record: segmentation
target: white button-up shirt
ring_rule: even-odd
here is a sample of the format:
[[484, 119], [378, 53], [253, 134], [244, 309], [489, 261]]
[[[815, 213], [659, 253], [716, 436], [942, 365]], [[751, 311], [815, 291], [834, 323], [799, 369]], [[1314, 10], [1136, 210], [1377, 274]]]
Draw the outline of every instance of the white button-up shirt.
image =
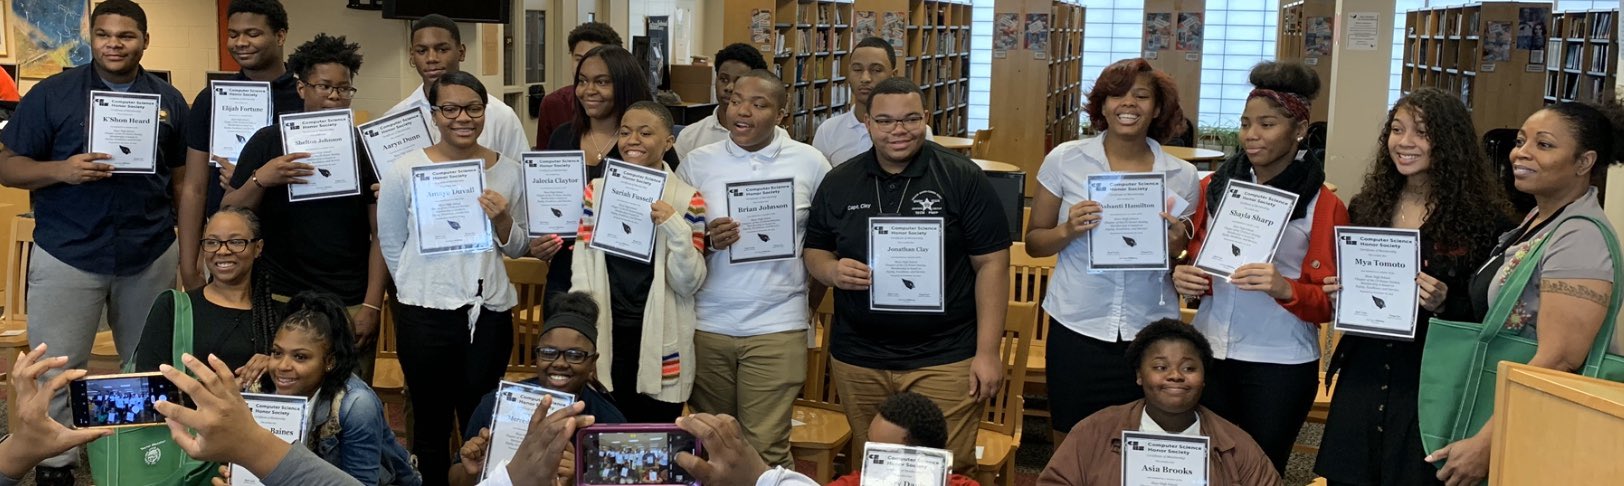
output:
[[[1279, 364], [1301, 364], [1319, 359], [1318, 330], [1315, 324], [1302, 321], [1265, 292], [1241, 290], [1224, 278], [1212, 277], [1211, 294], [1204, 297], [1192, 324], [1209, 339], [1216, 359], [1232, 359], [1251, 362]], [[1286, 279], [1295, 280], [1300, 278], [1309, 247], [1316, 207], [1321, 201], [1317, 194], [1304, 217], [1288, 222], [1273, 261], [1277, 271]], [[1217, 218], [1207, 218], [1208, 230], [1213, 222]]]
[[[479, 144], [514, 160], [522, 160], [522, 153], [532, 149], [522, 123], [514, 110], [492, 95], [487, 94], [484, 129], [477, 140]], [[425, 111], [425, 120], [429, 121], [431, 139], [437, 144], [440, 140], [440, 132], [435, 125], [433, 115], [422, 84], [407, 97], [390, 109], [384, 116], [393, 115], [414, 107]]]
[[[807, 277], [804, 265], [799, 259], [733, 264], [727, 250], [707, 255], [708, 270], [705, 282], [696, 296], [697, 330], [737, 337], [745, 337], [805, 329], [809, 320]], [[729, 216], [725, 190], [727, 183], [788, 178], [794, 179], [795, 248], [801, 248], [813, 196], [830, 167], [820, 152], [808, 145], [793, 140], [783, 130], [776, 130], [773, 142], [757, 152], [748, 152], [730, 139], [700, 147], [692, 151], [675, 171], [677, 176], [707, 195], [706, 218], [710, 220]]]
[[[865, 124], [857, 119], [854, 110], [848, 110], [843, 113], [825, 120], [816, 130], [812, 145], [825, 156], [832, 166], [837, 166], [873, 148], [871, 137]], [[934, 135], [932, 130], [927, 124], [926, 129], [926, 139]]]

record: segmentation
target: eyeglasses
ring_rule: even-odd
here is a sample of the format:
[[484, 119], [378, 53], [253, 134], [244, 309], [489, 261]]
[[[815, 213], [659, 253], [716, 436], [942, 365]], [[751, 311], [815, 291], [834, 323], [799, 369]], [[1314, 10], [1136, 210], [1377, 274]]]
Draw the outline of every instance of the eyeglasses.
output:
[[201, 246], [203, 251], [211, 253], [217, 253], [223, 248], [227, 248], [233, 253], [245, 251], [247, 247], [250, 243], [261, 241], [261, 238], [245, 239], [236, 239], [222, 240], [210, 238], [201, 239]]
[[435, 110], [448, 119], [454, 119], [464, 113], [468, 113], [469, 117], [475, 119], [482, 118], [486, 110], [486, 105], [477, 103], [465, 106], [461, 106], [452, 104], [445, 104], [435, 107]]
[[334, 86], [326, 84], [316, 84], [300, 81], [301, 83], [314, 89], [319, 96], [329, 96], [336, 91], [341, 99], [353, 99], [359, 89], [348, 86]]
[[537, 347], [536, 350], [537, 365], [549, 363], [558, 360], [561, 356], [567, 364], [582, 364], [588, 359], [599, 355], [596, 353], [590, 353], [580, 349], [574, 349], [562, 350], [552, 347]]
[[874, 124], [883, 131], [892, 131], [899, 123], [906, 129], [911, 130], [919, 128], [925, 119], [921, 116], [916, 115], [901, 119], [894, 119], [887, 117], [876, 117], [871, 119]]

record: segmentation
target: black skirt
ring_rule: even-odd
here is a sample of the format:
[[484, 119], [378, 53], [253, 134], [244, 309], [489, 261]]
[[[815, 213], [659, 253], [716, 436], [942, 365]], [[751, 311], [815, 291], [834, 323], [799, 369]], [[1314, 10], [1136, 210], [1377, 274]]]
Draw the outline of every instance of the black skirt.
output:
[[1338, 370], [1334, 377], [1336, 386], [1313, 472], [1333, 483], [1383, 485], [1442, 485], [1435, 477], [1438, 468], [1426, 462], [1417, 420], [1419, 379], [1423, 340], [1407, 342], [1347, 335], [1339, 342], [1333, 358]]

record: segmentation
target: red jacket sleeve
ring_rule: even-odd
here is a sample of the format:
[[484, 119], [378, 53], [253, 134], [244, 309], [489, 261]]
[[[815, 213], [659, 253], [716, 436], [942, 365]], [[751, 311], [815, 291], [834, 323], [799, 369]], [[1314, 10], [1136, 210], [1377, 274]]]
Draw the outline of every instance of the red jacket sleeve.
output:
[[1303, 261], [1299, 278], [1290, 282], [1293, 297], [1289, 300], [1278, 301], [1280, 305], [1303, 321], [1316, 324], [1330, 321], [1334, 317], [1330, 298], [1324, 291], [1322, 286], [1326, 278], [1336, 275], [1334, 227], [1349, 225], [1348, 211], [1341, 200], [1327, 188], [1322, 187], [1315, 204], [1313, 226], [1310, 232], [1308, 250]]
[[[1193, 265], [1200, 251], [1207, 233], [1207, 200], [1206, 196], [1208, 187], [1211, 180], [1210, 175], [1200, 181], [1195, 210], [1191, 218], [1191, 224], [1194, 229], [1185, 251], [1186, 255], [1185, 264]], [[1210, 286], [1205, 295], [1211, 295]]]

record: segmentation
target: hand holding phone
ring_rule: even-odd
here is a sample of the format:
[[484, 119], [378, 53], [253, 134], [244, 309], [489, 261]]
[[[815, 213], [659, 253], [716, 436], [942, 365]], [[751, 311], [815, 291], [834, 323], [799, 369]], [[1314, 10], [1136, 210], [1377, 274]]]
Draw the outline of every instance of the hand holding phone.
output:
[[575, 435], [577, 429], [590, 426], [594, 419], [590, 416], [579, 416], [584, 409], [585, 402], [575, 403], [550, 415], [545, 414], [551, 404], [553, 396], [543, 396], [543, 401], [532, 416], [527, 434], [506, 469], [509, 476], [517, 484], [534, 482], [542, 478], [556, 478], [558, 471], [558, 466], [563, 456], [563, 451], [569, 444], [569, 438]]
[[183, 394], [174, 384], [157, 372], [82, 377], [71, 382], [69, 395], [74, 427], [82, 429], [101, 428], [118, 428], [157, 425], [164, 423], [163, 416], [156, 411], [155, 403], [159, 401], [184, 402]]
[[65, 427], [48, 416], [49, 401], [56, 392], [67, 386], [70, 381], [85, 376], [86, 370], [67, 370], [42, 385], [38, 380], [49, 370], [67, 366], [67, 357], [43, 358], [48, 345], [42, 343], [29, 352], [21, 353], [14, 365], [11, 384], [16, 390], [16, 400], [12, 413], [16, 413], [16, 425], [10, 440], [0, 441], [0, 473], [10, 477], [20, 477], [40, 461], [110, 434], [109, 430], [75, 430]]
[[677, 426], [690, 433], [704, 443], [708, 458], [704, 460], [694, 453], [682, 452], [676, 455], [677, 463], [692, 474], [700, 483], [712, 485], [725, 484], [753, 484], [770, 469], [758, 453], [744, 438], [737, 420], [727, 415], [695, 414], [677, 419]]
[[698, 480], [677, 464], [676, 457], [679, 453], [698, 454], [701, 449], [699, 440], [692, 434], [673, 425], [659, 424], [626, 424], [596, 426], [580, 430], [576, 435], [576, 461], [575, 468], [576, 486], [621, 485], [637, 485], [698, 486]]

